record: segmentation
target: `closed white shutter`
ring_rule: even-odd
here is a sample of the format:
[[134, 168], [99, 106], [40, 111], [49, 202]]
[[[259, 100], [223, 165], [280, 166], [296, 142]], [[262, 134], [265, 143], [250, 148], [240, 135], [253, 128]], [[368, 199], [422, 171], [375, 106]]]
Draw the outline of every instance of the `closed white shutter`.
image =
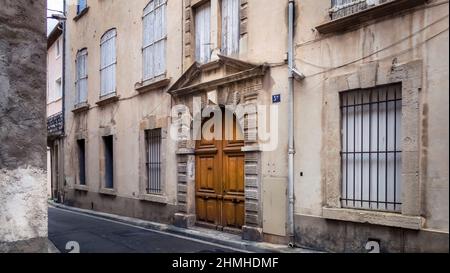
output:
[[341, 93], [341, 115], [342, 149], [341, 153], [342, 173], [342, 207], [391, 211], [401, 211], [402, 182], [401, 177], [401, 147], [402, 103], [401, 84], [365, 90], [358, 90]]
[[166, 72], [166, 40], [167, 36], [166, 25], [166, 0], [152, 0], [144, 10], [143, 23], [143, 79], [146, 80], [162, 75]]
[[78, 104], [82, 103], [87, 102], [87, 80], [88, 76], [87, 71], [87, 49], [83, 49], [78, 52], [77, 57], [77, 81], [76, 79], [77, 94], [76, 103]]
[[210, 25], [211, 21], [210, 2], [201, 6], [196, 9], [195, 20], [195, 31], [196, 53], [196, 60], [201, 63], [206, 63], [210, 61], [211, 55], [211, 48]]
[[104, 34], [101, 40], [101, 96], [105, 96], [116, 92], [116, 39], [117, 33], [115, 29], [112, 29]]
[[222, 54], [227, 55], [231, 55], [239, 53], [239, 39], [240, 35], [239, 31], [240, 21], [239, 14], [240, 4], [240, 0], [222, 0]]

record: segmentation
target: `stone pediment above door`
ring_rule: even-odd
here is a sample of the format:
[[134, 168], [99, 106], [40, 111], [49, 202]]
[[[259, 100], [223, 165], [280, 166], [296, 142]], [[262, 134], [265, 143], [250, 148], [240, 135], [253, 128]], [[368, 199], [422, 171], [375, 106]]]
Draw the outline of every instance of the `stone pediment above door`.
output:
[[239, 60], [221, 55], [218, 55], [218, 59], [206, 64], [200, 64], [196, 62], [190, 66], [178, 80], [169, 88], [168, 92], [174, 96], [183, 96], [200, 91], [209, 91], [228, 84], [240, 81], [244, 81], [252, 78], [264, 76], [269, 67], [267, 64], [255, 64], [249, 63]]

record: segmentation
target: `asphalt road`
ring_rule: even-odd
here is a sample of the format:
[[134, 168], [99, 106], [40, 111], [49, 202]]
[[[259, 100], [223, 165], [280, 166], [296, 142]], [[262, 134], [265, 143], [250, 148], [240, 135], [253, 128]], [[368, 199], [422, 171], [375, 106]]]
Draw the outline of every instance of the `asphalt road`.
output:
[[157, 232], [104, 219], [55, 208], [49, 208], [49, 238], [62, 253], [67, 253], [66, 247], [68, 242], [76, 242], [79, 246], [80, 253], [230, 253], [238, 251], [221, 246], [166, 233]]

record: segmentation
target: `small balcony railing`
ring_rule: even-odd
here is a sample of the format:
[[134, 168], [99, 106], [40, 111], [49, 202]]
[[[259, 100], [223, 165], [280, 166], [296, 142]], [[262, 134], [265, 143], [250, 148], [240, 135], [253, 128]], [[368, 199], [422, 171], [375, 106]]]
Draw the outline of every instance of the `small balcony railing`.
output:
[[64, 132], [64, 124], [63, 113], [61, 112], [47, 118], [47, 133], [49, 138], [62, 136]]
[[394, 1], [396, 0], [332, 0], [332, 6], [330, 10], [330, 15], [332, 20], [338, 19], [349, 15], [354, 14], [375, 6], [388, 2]]

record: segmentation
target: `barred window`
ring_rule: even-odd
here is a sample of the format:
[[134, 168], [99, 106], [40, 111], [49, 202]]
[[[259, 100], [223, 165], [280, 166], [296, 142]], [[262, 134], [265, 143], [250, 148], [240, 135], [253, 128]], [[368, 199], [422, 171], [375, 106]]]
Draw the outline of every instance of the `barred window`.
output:
[[162, 194], [161, 177], [161, 143], [162, 139], [161, 134], [161, 129], [155, 129], [153, 130], [147, 130], [146, 133], [147, 162], [146, 164], [147, 168], [147, 176], [148, 180], [147, 191], [150, 194]]
[[101, 66], [100, 70], [101, 76], [101, 97], [111, 94], [116, 92], [116, 66], [117, 62], [116, 57], [116, 39], [117, 33], [116, 29], [111, 29], [104, 34], [101, 39]]
[[76, 62], [76, 92], [77, 90], [76, 99], [76, 104], [87, 102], [87, 81], [88, 77], [87, 70], [87, 49], [82, 49], [77, 53]]
[[239, 53], [240, 21], [239, 13], [240, 7], [240, 0], [222, 0], [222, 54], [227, 55], [231, 55]]
[[365, 90], [358, 90], [341, 93], [341, 119], [342, 145], [341, 160], [342, 174], [341, 201], [343, 207], [392, 211], [401, 211], [401, 128], [402, 102], [401, 85], [397, 84]]
[[211, 7], [209, 2], [196, 8], [195, 13], [195, 34], [196, 56], [196, 61], [200, 63], [208, 63], [211, 59]]
[[146, 80], [159, 76], [165, 73], [166, 69], [166, 41], [167, 37], [166, 22], [166, 12], [167, 0], [151, 0], [144, 10], [143, 21], [143, 79]]

